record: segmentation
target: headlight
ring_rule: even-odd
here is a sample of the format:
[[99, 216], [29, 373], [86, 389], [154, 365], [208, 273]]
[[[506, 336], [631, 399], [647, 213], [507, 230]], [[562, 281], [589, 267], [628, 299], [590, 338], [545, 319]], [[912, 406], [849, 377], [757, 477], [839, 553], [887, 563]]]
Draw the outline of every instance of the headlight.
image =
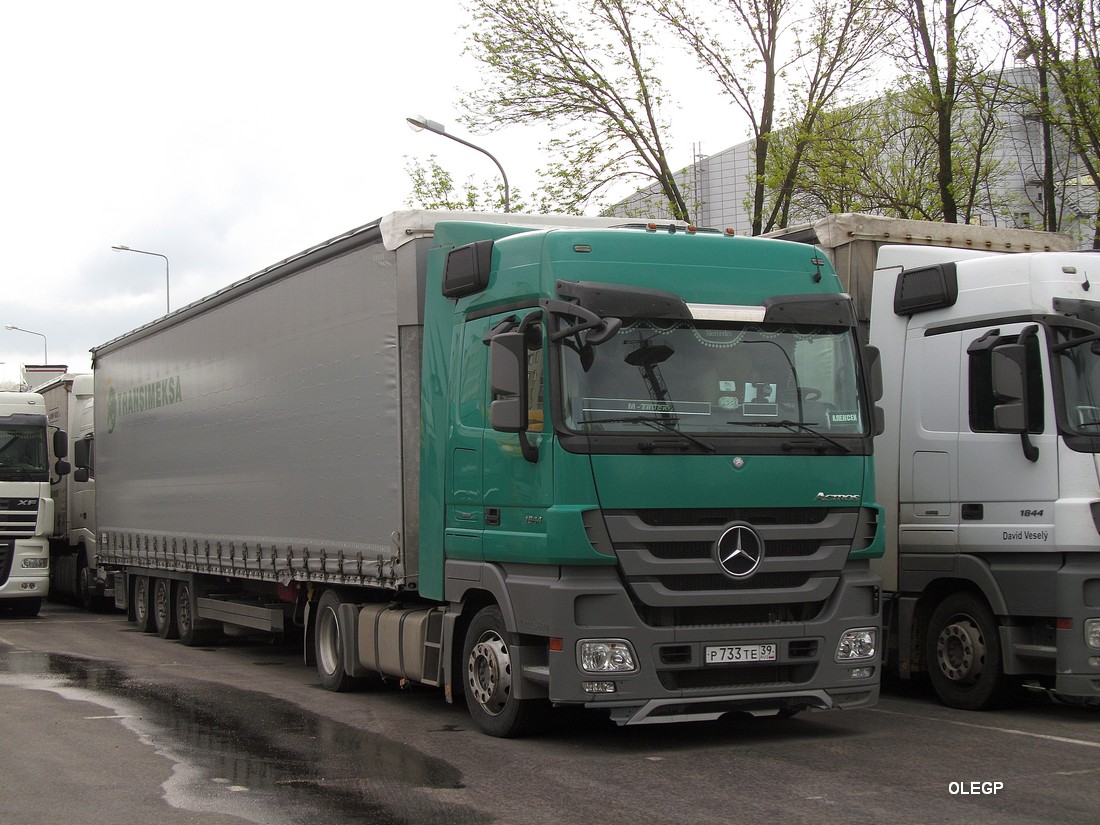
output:
[[835, 659], [839, 662], [870, 659], [876, 655], [877, 649], [877, 628], [857, 628], [846, 630], [841, 637], [837, 649]]
[[48, 558], [24, 558], [22, 561], [22, 568], [27, 569], [44, 569], [48, 568]]
[[615, 639], [605, 639], [603, 640], [580, 640], [577, 647], [578, 664], [581, 670], [588, 673], [629, 673], [637, 670], [635, 652], [628, 641]]
[[1094, 618], [1092, 619], [1087, 619], [1084, 624], [1085, 640], [1087, 647], [1100, 651], [1100, 618]]

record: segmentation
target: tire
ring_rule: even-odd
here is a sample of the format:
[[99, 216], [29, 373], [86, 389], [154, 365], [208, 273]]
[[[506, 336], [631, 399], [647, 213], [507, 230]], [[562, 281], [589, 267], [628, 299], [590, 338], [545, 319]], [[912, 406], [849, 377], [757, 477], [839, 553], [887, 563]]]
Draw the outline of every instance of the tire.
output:
[[135, 576], [134, 581], [133, 596], [134, 602], [133, 609], [135, 621], [140, 632], [151, 633], [157, 630], [154, 617], [153, 594], [153, 580], [146, 576]]
[[172, 580], [164, 578], [155, 578], [153, 585], [153, 613], [156, 632], [162, 639], [177, 639], [179, 635], [175, 605], [175, 588]]
[[466, 633], [463, 648], [464, 693], [470, 716], [479, 729], [488, 735], [505, 738], [518, 737], [534, 731], [545, 716], [548, 704], [542, 699], [519, 700], [513, 695], [514, 667], [508, 642], [506, 629], [500, 609], [495, 605], [482, 609], [473, 619]]
[[77, 566], [75, 589], [75, 597], [78, 605], [88, 612], [106, 612], [106, 601], [103, 597], [95, 595], [92, 582], [94, 577], [91, 569], [87, 564], [81, 552]]
[[967, 710], [982, 710], [994, 707], [1002, 701], [1006, 692], [1007, 680], [1004, 674], [999, 629], [993, 614], [982, 598], [968, 592], [958, 592], [949, 595], [937, 606], [932, 615], [925, 641], [925, 662], [933, 688], [941, 701], [951, 707]]
[[198, 618], [194, 584], [190, 581], [181, 581], [176, 584], [175, 603], [175, 613], [179, 639], [186, 646], [200, 647], [212, 644], [220, 635], [220, 628], [205, 626], [204, 621]]
[[314, 647], [316, 667], [323, 686], [328, 690], [336, 692], [346, 692], [356, 689], [359, 685], [359, 681], [346, 673], [344, 669], [346, 636], [341, 625], [338, 609], [342, 601], [335, 590], [325, 590], [317, 604], [317, 614], [314, 620]]

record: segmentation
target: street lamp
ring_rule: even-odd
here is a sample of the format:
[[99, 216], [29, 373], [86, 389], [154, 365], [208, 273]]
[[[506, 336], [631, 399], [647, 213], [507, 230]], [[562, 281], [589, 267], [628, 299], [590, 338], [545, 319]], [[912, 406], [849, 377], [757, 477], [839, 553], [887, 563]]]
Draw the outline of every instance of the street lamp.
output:
[[496, 165], [502, 177], [504, 190], [504, 213], [510, 212], [509, 184], [503, 167], [496, 157], [483, 148], [447, 132], [442, 124], [421, 116], [406, 117], [407, 123], [416, 131], [426, 130], [448, 138], [456, 142], [480, 152], [490, 158]]
[[113, 245], [112, 249], [118, 251], [127, 251], [159, 257], [164, 259], [166, 267], [166, 314], [170, 312], [170, 269], [169, 260], [167, 256], [160, 253], [146, 251], [129, 247], [124, 245]]
[[4, 329], [11, 331], [18, 331], [39, 336], [43, 338], [44, 354], [44, 359], [43, 364], [49, 364], [48, 353], [48, 342], [45, 334], [21, 328], [15, 325], [7, 324]]

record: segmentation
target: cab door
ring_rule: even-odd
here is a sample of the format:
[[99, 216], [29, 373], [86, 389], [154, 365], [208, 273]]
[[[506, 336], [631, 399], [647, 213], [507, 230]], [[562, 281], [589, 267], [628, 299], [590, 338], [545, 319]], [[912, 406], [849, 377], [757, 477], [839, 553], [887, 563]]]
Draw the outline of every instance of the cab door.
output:
[[[518, 433], [497, 432], [485, 424], [483, 444], [482, 499], [484, 519], [483, 549], [485, 561], [541, 562], [546, 556], [546, 513], [553, 501], [553, 469], [548, 408], [547, 367], [545, 337], [540, 323], [535, 323], [528, 334], [527, 361], [527, 431]], [[490, 319], [491, 328], [511, 318], [521, 320], [526, 313], [522, 311], [516, 314], [501, 314]], [[536, 461], [526, 459], [520, 439], [526, 439], [533, 448], [529, 453]], [[487, 403], [491, 403], [491, 388], [486, 375], [485, 396]]]
[[[1047, 343], [1041, 329], [1035, 325], [1019, 323], [972, 331], [963, 364], [966, 393], [961, 395], [964, 406], [960, 429], [958, 478], [960, 506], [959, 543], [961, 552], [980, 553], [1026, 552], [1054, 547], [1054, 506], [1058, 488], [1057, 428], [1051, 389]], [[1027, 433], [1006, 432], [997, 410], [1010, 400], [997, 392], [994, 376], [996, 349], [1003, 344], [1020, 344], [1026, 379], [1027, 399], [1023, 399]]]
[[465, 324], [455, 330], [453, 373], [455, 377], [450, 402], [452, 407], [449, 463], [446, 485], [445, 545], [447, 558], [479, 561], [483, 559], [482, 536], [485, 525], [482, 478], [483, 472], [483, 442], [487, 420], [487, 393], [486, 389], [488, 352], [481, 339], [490, 327], [488, 319], [478, 319]]

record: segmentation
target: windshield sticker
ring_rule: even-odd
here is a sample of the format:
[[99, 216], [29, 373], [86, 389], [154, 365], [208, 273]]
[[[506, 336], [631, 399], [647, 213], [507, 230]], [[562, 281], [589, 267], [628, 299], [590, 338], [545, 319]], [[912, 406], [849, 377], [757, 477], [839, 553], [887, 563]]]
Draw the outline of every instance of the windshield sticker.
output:
[[630, 399], [584, 398], [582, 408], [585, 416], [602, 413], [620, 415], [628, 413], [635, 415], [665, 415], [669, 414], [684, 415], [710, 415], [711, 405], [705, 402], [673, 401], [655, 401], [651, 399]]
[[754, 402], [759, 403], [769, 403], [774, 404], [776, 400], [777, 385], [774, 383], [768, 383], [746, 383], [745, 388], [745, 399], [746, 405]]
[[832, 426], [847, 424], [858, 424], [860, 419], [858, 411], [830, 411], [828, 415], [829, 421], [829, 425]]

